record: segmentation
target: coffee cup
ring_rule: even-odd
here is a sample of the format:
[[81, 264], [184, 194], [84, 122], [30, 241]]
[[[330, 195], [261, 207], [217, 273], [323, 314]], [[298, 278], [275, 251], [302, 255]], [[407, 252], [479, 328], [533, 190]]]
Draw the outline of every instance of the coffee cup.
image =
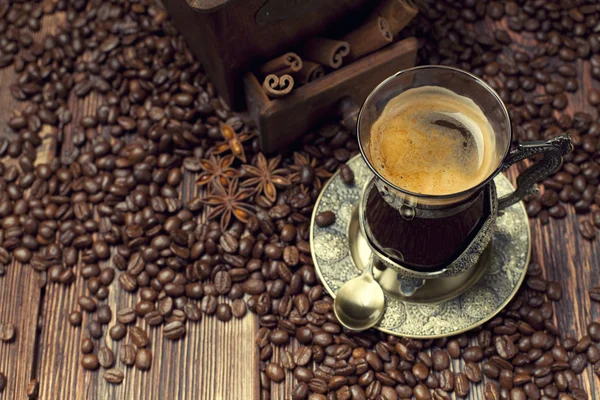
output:
[[[549, 140], [520, 143], [512, 149], [512, 128], [508, 110], [496, 92], [479, 78], [465, 71], [445, 66], [421, 66], [402, 71], [386, 79], [371, 92], [360, 109], [357, 121], [357, 132], [361, 154], [374, 175], [370, 183], [365, 186], [360, 203], [359, 216], [362, 231], [371, 249], [381, 263], [397, 272], [404, 295], [410, 296], [427, 280], [459, 275], [476, 266], [481, 255], [490, 242], [498, 213], [536, 191], [536, 184], [557, 170], [561, 166], [563, 156], [572, 151], [573, 146], [567, 134]], [[538, 154], [542, 155], [540, 159], [517, 177], [515, 192], [498, 199], [493, 178], [513, 164]]]

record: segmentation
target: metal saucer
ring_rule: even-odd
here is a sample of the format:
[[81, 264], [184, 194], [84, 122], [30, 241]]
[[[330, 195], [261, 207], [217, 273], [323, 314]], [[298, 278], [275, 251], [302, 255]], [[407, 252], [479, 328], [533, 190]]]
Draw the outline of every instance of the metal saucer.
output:
[[[498, 216], [492, 242], [485, 251], [476, 267], [456, 277], [430, 280], [410, 298], [401, 295], [395, 272], [389, 269], [381, 270], [375, 268], [375, 277], [384, 290], [386, 305], [385, 315], [375, 328], [390, 334], [418, 338], [434, 338], [455, 335], [479, 326], [497, 314], [515, 295], [524, 279], [530, 256], [530, 232], [528, 218], [521, 202], [506, 209], [503, 215]], [[372, 174], [359, 154], [347, 163], [355, 174], [355, 185], [344, 185], [338, 172], [327, 182], [315, 204], [310, 230], [310, 237], [315, 269], [326, 290], [333, 296], [345, 282], [360, 274], [372, 252], [360, 231], [358, 219], [358, 203], [362, 189]], [[335, 224], [324, 228], [318, 227], [314, 222], [314, 218], [319, 212], [331, 210], [336, 214]], [[504, 175], [498, 175], [495, 180], [499, 196], [512, 191], [512, 185]]]

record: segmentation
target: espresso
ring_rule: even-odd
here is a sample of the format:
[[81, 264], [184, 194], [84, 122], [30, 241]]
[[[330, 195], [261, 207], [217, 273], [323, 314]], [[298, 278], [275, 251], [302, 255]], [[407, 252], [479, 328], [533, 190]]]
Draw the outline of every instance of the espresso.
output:
[[416, 193], [434, 195], [440, 195], [458, 193], [475, 186], [481, 182], [491, 173], [495, 166], [495, 156], [493, 128], [478, 105], [470, 99], [444, 88], [433, 86], [426, 86], [409, 90], [392, 99], [386, 106], [381, 115], [371, 128], [369, 143], [369, 151], [372, 164], [383, 177], [400, 188]]

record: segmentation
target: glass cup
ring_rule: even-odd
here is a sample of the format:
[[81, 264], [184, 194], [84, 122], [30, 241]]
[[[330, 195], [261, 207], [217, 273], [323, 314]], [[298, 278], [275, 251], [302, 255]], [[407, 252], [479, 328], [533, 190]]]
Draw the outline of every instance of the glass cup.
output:
[[[366, 99], [358, 115], [357, 130], [361, 154], [374, 175], [373, 180], [364, 190], [359, 209], [361, 227], [372, 250], [385, 265], [398, 271], [400, 278], [412, 279], [410, 287], [417, 287], [422, 280], [458, 275], [477, 264], [478, 258], [490, 241], [497, 213], [536, 190], [535, 184], [556, 171], [562, 163], [562, 157], [573, 149], [569, 135], [562, 135], [549, 140], [522, 143], [511, 151], [512, 131], [508, 110], [496, 92], [483, 81], [474, 75], [455, 68], [443, 66], [421, 66], [402, 71], [386, 79], [374, 89]], [[383, 176], [372, 161], [369, 146], [372, 126], [382, 113], [389, 101], [405, 91], [422, 86], [436, 86], [448, 89], [475, 102], [482, 110], [493, 129], [493, 166], [488, 175], [465, 190], [455, 193], [440, 195], [416, 193], [396, 185]], [[517, 187], [513, 193], [498, 199], [493, 182], [495, 176], [517, 162], [540, 153], [544, 156], [517, 178]]]

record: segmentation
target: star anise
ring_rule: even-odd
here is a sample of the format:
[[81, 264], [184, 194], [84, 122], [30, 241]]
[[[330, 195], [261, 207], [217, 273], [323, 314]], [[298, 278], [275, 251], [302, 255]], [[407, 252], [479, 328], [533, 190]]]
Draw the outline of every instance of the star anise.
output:
[[289, 168], [292, 172], [290, 176], [292, 183], [300, 183], [304, 185], [312, 185], [319, 191], [322, 187], [323, 180], [331, 177], [332, 173], [321, 167], [317, 167], [318, 163], [317, 159], [295, 151], [293, 155], [294, 160], [294, 164], [290, 165]]
[[253, 206], [245, 202], [252, 194], [252, 191], [248, 189], [238, 189], [238, 179], [235, 178], [230, 181], [229, 187], [225, 188], [219, 184], [215, 185], [215, 192], [203, 198], [202, 202], [212, 208], [207, 217], [209, 221], [221, 215], [220, 222], [222, 231], [225, 231], [229, 225], [232, 215], [241, 222], [247, 223], [250, 216], [254, 215]]
[[229, 151], [238, 159], [245, 163], [247, 161], [242, 143], [248, 140], [254, 136], [254, 132], [246, 132], [236, 133], [234, 129], [229, 125], [221, 122], [220, 125], [220, 132], [224, 139], [224, 141], [217, 144], [212, 152], [215, 154], [220, 154]]
[[231, 167], [231, 165], [235, 159], [233, 155], [228, 155], [224, 157], [216, 157], [211, 154], [210, 158], [199, 160], [201, 167], [203, 171], [196, 180], [196, 184], [202, 186], [206, 185], [209, 190], [219, 184], [223, 187], [228, 187], [231, 179], [239, 176], [239, 171]]
[[242, 168], [249, 177], [241, 183], [241, 187], [254, 187], [255, 193], [259, 193], [263, 192], [266, 198], [272, 202], [275, 202], [277, 198], [277, 187], [285, 187], [291, 185], [289, 177], [283, 175], [287, 173], [287, 168], [277, 168], [281, 160], [281, 156], [275, 157], [267, 161], [263, 153], [258, 153], [256, 160], [256, 166], [247, 164], [243, 164]]

